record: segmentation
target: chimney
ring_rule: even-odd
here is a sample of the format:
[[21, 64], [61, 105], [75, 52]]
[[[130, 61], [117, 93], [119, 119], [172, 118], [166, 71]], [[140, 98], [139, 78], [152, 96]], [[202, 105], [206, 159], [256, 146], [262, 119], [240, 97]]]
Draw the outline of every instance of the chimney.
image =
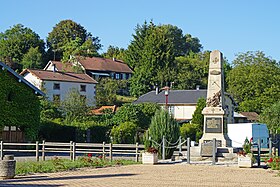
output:
[[200, 90], [200, 85], [196, 85], [196, 90]]
[[159, 87], [157, 85], [155, 89], [156, 89], [156, 95], [160, 94], [159, 93]]
[[56, 72], [56, 66], [57, 65], [53, 64], [53, 72]]

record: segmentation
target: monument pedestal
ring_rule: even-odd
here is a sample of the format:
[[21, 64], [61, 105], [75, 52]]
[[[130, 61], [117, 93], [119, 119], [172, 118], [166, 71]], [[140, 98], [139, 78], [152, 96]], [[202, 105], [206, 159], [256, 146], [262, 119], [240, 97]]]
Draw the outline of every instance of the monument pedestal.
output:
[[227, 126], [225, 122], [225, 112], [222, 107], [205, 107], [202, 112], [204, 116], [204, 132], [202, 137], [199, 141], [200, 146], [204, 143], [213, 142], [211, 141], [215, 138], [216, 139], [217, 147], [231, 147], [231, 141], [227, 134]]

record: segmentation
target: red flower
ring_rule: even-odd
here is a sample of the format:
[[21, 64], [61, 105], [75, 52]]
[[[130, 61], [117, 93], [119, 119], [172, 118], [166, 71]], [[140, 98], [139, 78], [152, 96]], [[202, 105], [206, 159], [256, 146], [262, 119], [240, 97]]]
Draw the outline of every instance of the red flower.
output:
[[88, 157], [92, 157], [92, 154], [90, 153], [88, 153]]
[[270, 163], [273, 162], [273, 158], [271, 158], [266, 162]]

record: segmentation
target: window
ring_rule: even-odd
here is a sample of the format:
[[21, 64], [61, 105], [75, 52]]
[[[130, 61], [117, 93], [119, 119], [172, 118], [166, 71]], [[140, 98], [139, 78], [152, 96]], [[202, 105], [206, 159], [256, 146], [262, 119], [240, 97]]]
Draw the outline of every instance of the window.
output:
[[60, 90], [60, 84], [58, 83], [54, 83], [53, 88], [55, 90]]
[[117, 80], [120, 79], [120, 74], [118, 73], [116, 73], [116, 78]]
[[53, 96], [53, 102], [56, 103], [60, 103], [60, 95], [58, 94], [54, 95]]
[[168, 111], [170, 115], [174, 117], [174, 111], [175, 107], [173, 106], [168, 106]]
[[86, 92], [86, 85], [80, 85], [80, 91], [82, 92]]

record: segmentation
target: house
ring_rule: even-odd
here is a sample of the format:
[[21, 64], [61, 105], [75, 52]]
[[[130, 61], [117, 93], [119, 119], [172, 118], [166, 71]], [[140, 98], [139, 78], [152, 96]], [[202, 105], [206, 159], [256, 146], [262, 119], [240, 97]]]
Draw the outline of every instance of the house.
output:
[[39, 70], [25, 69], [21, 74], [23, 77], [35, 86], [46, 93], [46, 97], [51, 101], [58, 102], [63, 101], [67, 96], [71, 89], [77, 89], [82, 97], [84, 97], [88, 106], [93, 106], [95, 102], [95, 93], [97, 81], [92, 78], [86, 74], [80, 73], [63, 72], [59, 71]]
[[5, 142], [22, 142], [26, 140], [26, 138], [30, 140], [36, 131], [40, 122], [40, 104], [38, 96], [43, 96], [45, 95], [42, 91], [26, 80], [21, 76], [4, 63], [0, 62], [0, 128], [3, 129], [0, 133], [0, 139]]
[[111, 59], [107, 59], [98, 57], [78, 57], [76, 63], [63, 63], [59, 61], [49, 61], [47, 65], [45, 66], [44, 70], [48, 70], [53, 71], [51, 70], [56, 69], [56, 71], [67, 72], [73, 72], [73, 71], [72, 67], [79, 66], [85, 71], [85, 73], [97, 80], [100, 78], [105, 77], [109, 77], [113, 79], [120, 80], [125, 80], [131, 78], [133, 72], [128, 65], [121, 61], [115, 59], [115, 58]]
[[259, 117], [259, 115], [255, 112], [240, 112], [240, 113], [235, 115], [235, 123], [253, 123], [258, 121]]
[[[167, 104], [169, 112], [173, 115], [176, 120], [182, 122], [186, 122], [191, 121], [192, 117], [193, 114], [196, 108], [196, 105], [199, 98], [204, 98], [206, 99], [207, 94], [207, 90], [204, 90], [199, 89], [195, 90], [169, 90], [168, 96], [165, 95], [164, 91], [160, 92], [156, 91], [152, 91], [145, 94], [139, 97], [134, 103], [142, 103], [149, 102], [156, 103], [164, 107]], [[230, 95], [226, 93], [225, 96], [225, 105], [228, 111], [228, 120], [227, 118], [228, 123], [233, 123], [234, 121], [234, 109], [236, 105], [233, 99]]]

